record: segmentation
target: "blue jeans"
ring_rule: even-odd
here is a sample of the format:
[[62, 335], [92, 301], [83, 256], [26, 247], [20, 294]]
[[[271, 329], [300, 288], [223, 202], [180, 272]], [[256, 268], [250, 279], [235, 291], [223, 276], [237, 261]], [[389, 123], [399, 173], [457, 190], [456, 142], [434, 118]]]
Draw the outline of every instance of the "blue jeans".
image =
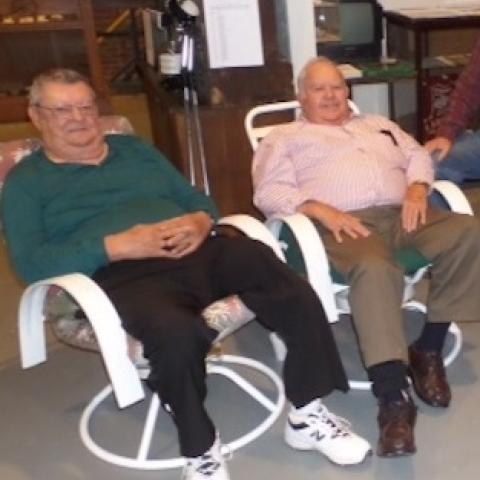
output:
[[[480, 131], [467, 131], [458, 137], [447, 157], [442, 162], [435, 162], [437, 180], [449, 180], [458, 185], [470, 180], [480, 180]], [[441, 195], [434, 191], [430, 197], [430, 203], [434, 206], [445, 209], [449, 209], [448, 205]]]
[[452, 149], [447, 157], [441, 162], [437, 163], [436, 168], [436, 178], [440, 180], [449, 180], [457, 184], [461, 184], [465, 181], [472, 180], [480, 180], [480, 130], [473, 132], [469, 131], [462, 134], [455, 142]]

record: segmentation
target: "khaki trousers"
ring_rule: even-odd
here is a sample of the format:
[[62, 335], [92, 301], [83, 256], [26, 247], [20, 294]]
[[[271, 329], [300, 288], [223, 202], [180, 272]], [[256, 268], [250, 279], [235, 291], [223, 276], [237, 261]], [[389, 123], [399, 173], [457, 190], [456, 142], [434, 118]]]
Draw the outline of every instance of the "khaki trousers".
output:
[[392, 360], [401, 360], [407, 363], [407, 345], [403, 327], [401, 307], [404, 285], [402, 268], [394, 260], [393, 253], [395, 249], [410, 246], [414, 247], [432, 262], [430, 287], [427, 303], [427, 321], [434, 322], [471, 321], [480, 319], [480, 254], [480, 223], [473, 217], [440, 210], [432, 207], [427, 211], [427, 223], [408, 235], [401, 227], [401, 208], [397, 206], [381, 206], [350, 212], [364, 223], [372, 233], [369, 237], [353, 239], [343, 234], [343, 243], [337, 243], [332, 234], [320, 224], [316, 224], [325, 244], [326, 251], [333, 266], [346, 277], [350, 286], [349, 299], [354, 323], [359, 340], [360, 347], [366, 367]]

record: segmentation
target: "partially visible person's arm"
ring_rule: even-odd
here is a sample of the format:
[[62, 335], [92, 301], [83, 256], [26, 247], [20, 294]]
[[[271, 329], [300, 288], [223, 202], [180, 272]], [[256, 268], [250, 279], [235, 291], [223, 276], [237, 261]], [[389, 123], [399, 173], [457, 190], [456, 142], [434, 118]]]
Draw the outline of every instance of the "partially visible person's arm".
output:
[[432, 139], [425, 143], [425, 147], [435, 161], [441, 161], [447, 156], [451, 149], [453, 145], [452, 140], [446, 137], [439, 136]]
[[218, 209], [211, 198], [191, 185], [157, 149], [137, 139], [135, 147], [139, 149], [138, 155], [155, 159], [162, 172], [162, 177], [167, 180], [170, 198], [185, 211], [189, 213], [149, 225], [136, 225], [126, 231], [105, 237], [105, 247], [110, 261], [155, 257], [179, 258], [195, 251], [203, 242], [211, 230], [214, 220], [218, 218]]
[[409, 233], [417, 229], [421, 225], [425, 224], [426, 220], [427, 206], [427, 201], [429, 190], [429, 185], [422, 183], [413, 183], [408, 186], [402, 206], [402, 225], [405, 231]]
[[407, 189], [402, 204], [402, 226], [406, 232], [411, 232], [415, 230], [426, 221], [427, 204], [427, 200], [431, 185], [434, 179], [434, 172], [432, 159], [427, 150], [416, 142], [416, 140], [405, 132], [395, 123], [391, 122], [391, 129], [405, 158], [406, 163], [405, 168], [407, 183]]
[[345, 234], [354, 239], [361, 237], [366, 237], [370, 235], [370, 232], [366, 226], [362, 224], [360, 220], [355, 216], [331, 206], [321, 202], [309, 200], [298, 207], [298, 211], [313, 219], [318, 221], [332, 232], [337, 242], [342, 243], [343, 239], [342, 235]]
[[432, 159], [427, 150], [422, 146], [410, 135], [405, 132], [395, 123], [387, 119], [383, 119], [388, 128], [392, 133], [394, 138], [404, 157], [405, 161], [404, 166], [406, 178], [408, 186], [414, 183], [423, 183], [429, 186], [434, 182], [434, 171]]
[[450, 94], [448, 110], [442, 121], [435, 137], [424, 145], [431, 154], [435, 153], [438, 160], [443, 160], [450, 150], [453, 143], [458, 134], [467, 128], [474, 115], [480, 110], [480, 90], [478, 86], [480, 83], [480, 35], [475, 44], [470, 61], [457, 80], [454, 91]]
[[108, 263], [108, 259], [103, 245], [103, 238], [94, 236], [82, 238], [70, 238], [65, 241], [54, 243], [47, 238], [43, 222], [42, 202], [38, 191], [39, 183], [34, 177], [18, 180], [13, 178], [7, 180], [2, 191], [2, 207], [4, 231], [10, 256], [16, 271], [23, 280], [29, 283], [46, 278], [71, 272], [80, 272], [90, 275], [98, 268]]
[[[40, 279], [72, 272], [80, 272], [91, 275], [99, 268], [116, 259], [135, 258], [143, 258], [147, 256], [166, 256], [173, 258], [188, 254], [199, 246], [210, 230], [213, 218], [217, 216], [216, 207], [210, 199], [193, 188], [188, 183], [163, 156], [154, 151], [166, 190], [163, 194], [172, 197], [187, 213], [176, 218], [146, 225], [137, 225], [120, 233], [111, 246], [111, 238], [107, 240], [103, 234], [80, 227], [82, 234], [72, 234], [67, 232], [54, 236], [58, 239], [54, 243], [44, 227], [45, 216], [42, 207], [42, 189], [49, 189], [48, 179], [41, 177], [42, 169], [26, 168], [20, 165], [22, 171], [8, 177], [4, 188], [2, 202], [6, 238], [13, 263], [19, 275], [29, 283]], [[141, 147], [141, 142], [137, 142], [137, 149], [129, 153], [134, 158], [146, 154], [145, 147]], [[107, 246], [113, 251], [106, 251]]]
[[196, 250], [203, 242], [211, 230], [213, 220], [207, 213], [200, 211], [153, 224], [145, 225], [137, 225], [123, 232], [106, 236], [104, 241], [107, 254], [111, 262], [125, 260], [160, 257], [169, 258], [180, 258]]

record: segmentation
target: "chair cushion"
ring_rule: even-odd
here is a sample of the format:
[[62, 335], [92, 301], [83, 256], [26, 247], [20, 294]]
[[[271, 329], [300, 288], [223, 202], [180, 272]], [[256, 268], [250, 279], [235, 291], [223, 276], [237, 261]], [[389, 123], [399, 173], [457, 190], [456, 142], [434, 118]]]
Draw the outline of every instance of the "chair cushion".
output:
[[[284, 243], [287, 247], [285, 251], [285, 255], [287, 260], [287, 264], [299, 274], [306, 278], [306, 266], [300, 249], [297, 241], [290, 228], [283, 225], [280, 236], [280, 241]], [[393, 253], [396, 261], [403, 269], [406, 275], [412, 275], [419, 269], [429, 265], [429, 260], [422, 255], [417, 249], [411, 247], [399, 249]], [[346, 284], [346, 278], [330, 264], [330, 271], [333, 283]]]
[[55, 336], [61, 341], [69, 345], [79, 348], [92, 351], [99, 351], [99, 347], [92, 327], [80, 308], [73, 298], [61, 288], [53, 286], [48, 290], [44, 307], [44, 314], [46, 319], [51, 325]]
[[[81, 349], [99, 352], [99, 346], [92, 326], [81, 309], [72, 297], [61, 288], [52, 286], [48, 290], [44, 307], [44, 312], [46, 319], [51, 325], [55, 336], [64, 343]], [[207, 323], [214, 328], [218, 325], [230, 324], [243, 325], [253, 318], [250, 311], [246, 308], [237, 295], [231, 295], [215, 302], [208, 306], [201, 314]], [[148, 360], [144, 359], [142, 344], [132, 337], [127, 336], [129, 356], [138, 369], [148, 369]], [[226, 321], [227, 315], [232, 319]]]

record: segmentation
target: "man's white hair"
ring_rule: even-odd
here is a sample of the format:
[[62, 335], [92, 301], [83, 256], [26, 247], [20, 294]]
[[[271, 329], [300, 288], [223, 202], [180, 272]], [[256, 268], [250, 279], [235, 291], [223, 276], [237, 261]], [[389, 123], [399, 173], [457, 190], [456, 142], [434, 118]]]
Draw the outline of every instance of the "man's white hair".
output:
[[317, 56], [319, 57], [314, 57], [307, 61], [306, 63], [300, 71], [297, 77], [297, 86], [299, 95], [303, 94], [305, 90], [305, 79], [308, 71], [313, 65], [320, 64], [327, 64], [332, 66], [339, 71], [343, 79], [343, 76], [338, 68], [338, 65], [333, 61], [327, 57], [323, 56]]
[[60, 68], [52, 68], [40, 74], [35, 77], [29, 90], [29, 104], [33, 106], [41, 104], [41, 91], [44, 85], [48, 83], [55, 82], [61, 83], [69, 85], [81, 82], [87, 85], [92, 91], [95, 97], [95, 93], [92, 85], [89, 79], [84, 75], [72, 69]]

